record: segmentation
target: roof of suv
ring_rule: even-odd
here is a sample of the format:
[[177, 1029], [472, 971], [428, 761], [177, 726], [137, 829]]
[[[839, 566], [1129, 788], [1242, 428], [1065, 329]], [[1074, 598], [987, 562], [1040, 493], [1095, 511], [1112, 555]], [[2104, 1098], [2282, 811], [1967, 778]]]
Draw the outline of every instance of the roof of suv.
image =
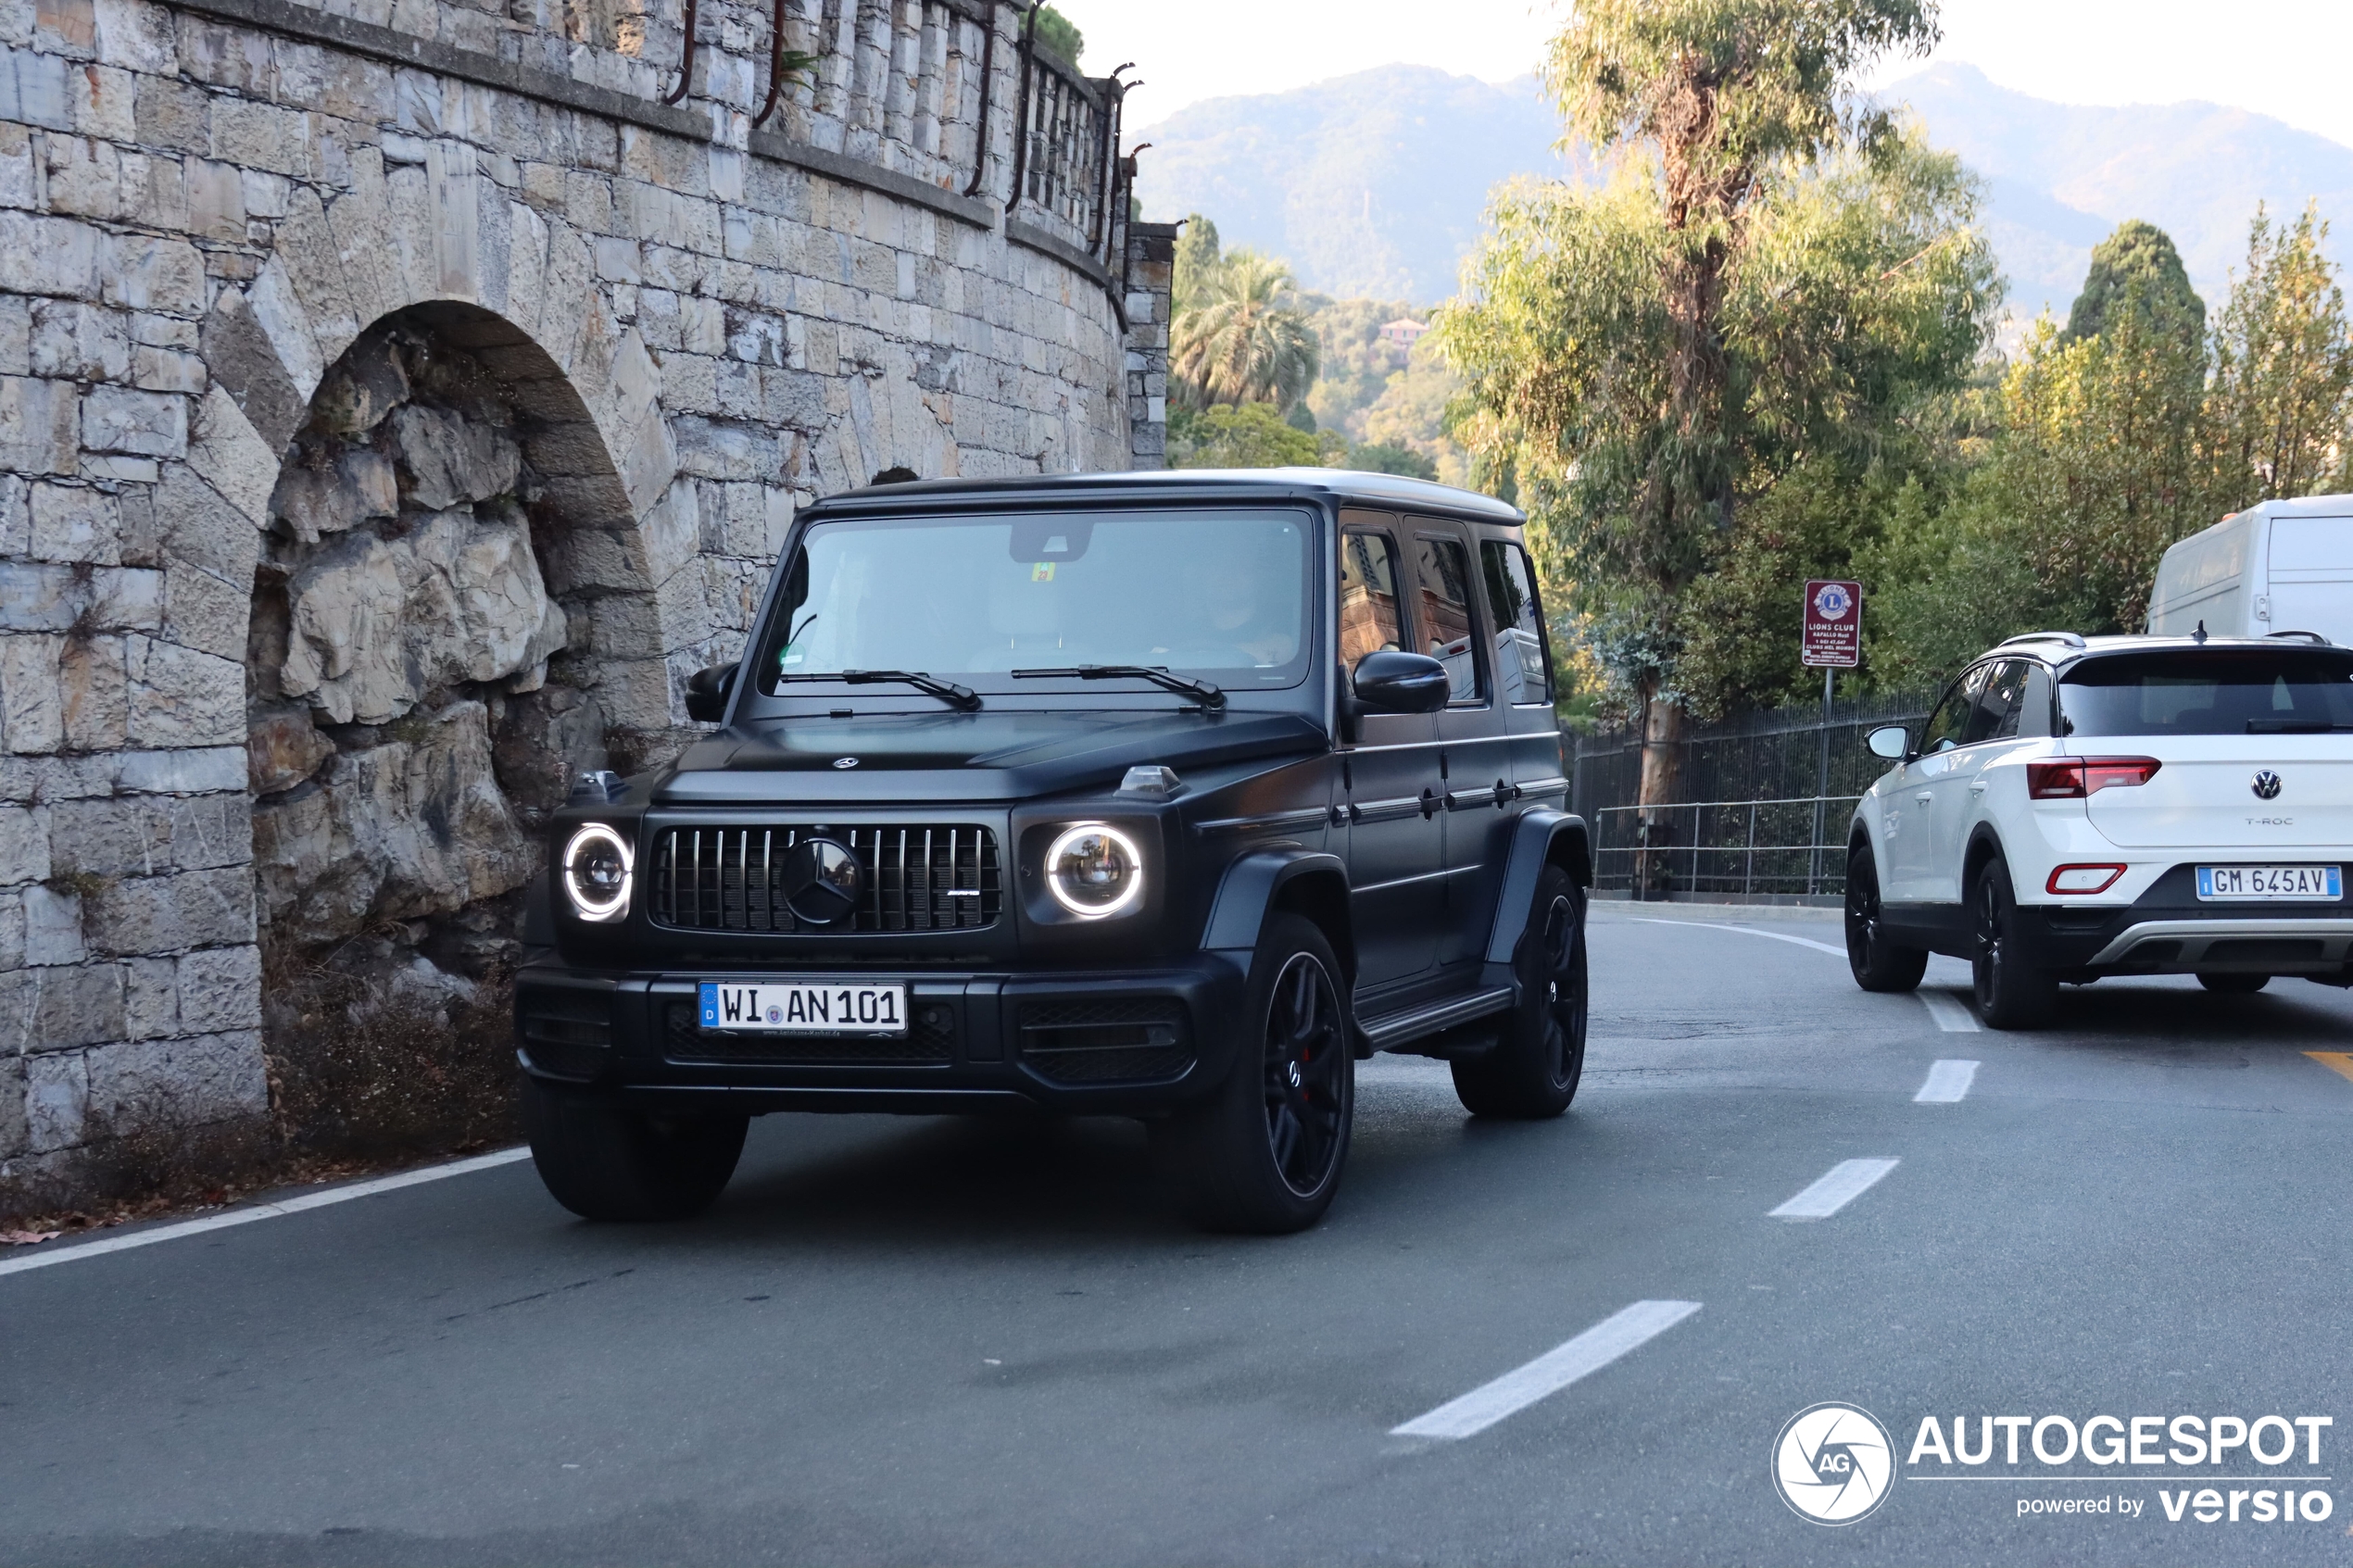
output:
[[1313, 496], [1375, 507], [1438, 511], [1505, 526], [1523, 526], [1524, 513], [1491, 496], [1408, 477], [1346, 470], [1296, 467], [1258, 470], [1188, 470], [1029, 476], [974, 480], [944, 479], [865, 487], [829, 497], [818, 504], [827, 509], [865, 509], [919, 499], [925, 503], [997, 503], [1024, 495], [1066, 503], [1118, 495], [1219, 496], [1281, 498]]
[[2065, 633], [2045, 633], [2009, 639], [1979, 657], [1982, 659], [1996, 656], [2034, 658], [2058, 670], [2089, 659], [2118, 654], [2230, 648], [2271, 649], [2316, 647], [2352, 653], [2324, 641], [2309, 641], [2298, 635], [2283, 633], [2261, 637], [2208, 636], [2203, 639], [2188, 636], [2126, 633], [2086, 636]]

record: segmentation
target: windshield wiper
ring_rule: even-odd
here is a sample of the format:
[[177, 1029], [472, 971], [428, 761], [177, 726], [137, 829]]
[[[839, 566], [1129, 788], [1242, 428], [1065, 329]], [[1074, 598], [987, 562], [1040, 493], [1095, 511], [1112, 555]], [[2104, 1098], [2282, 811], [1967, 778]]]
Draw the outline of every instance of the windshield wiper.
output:
[[2256, 718], [2246, 721], [2245, 734], [2322, 734], [2353, 731], [2353, 725], [2315, 720]]
[[975, 711], [983, 706], [981, 698], [969, 687], [937, 680], [927, 673], [919, 671], [848, 670], [837, 672], [783, 672], [776, 677], [778, 684], [837, 681], [851, 684], [892, 683], [908, 684], [926, 694], [937, 697], [962, 711]]
[[1173, 674], [1164, 668], [1131, 665], [1086, 665], [1065, 668], [1041, 668], [1011, 671], [1013, 678], [1071, 678], [1088, 680], [1132, 678], [1148, 681], [1168, 691], [1197, 698], [1206, 709], [1223, 709], [1227, 697], [1217, 685]]

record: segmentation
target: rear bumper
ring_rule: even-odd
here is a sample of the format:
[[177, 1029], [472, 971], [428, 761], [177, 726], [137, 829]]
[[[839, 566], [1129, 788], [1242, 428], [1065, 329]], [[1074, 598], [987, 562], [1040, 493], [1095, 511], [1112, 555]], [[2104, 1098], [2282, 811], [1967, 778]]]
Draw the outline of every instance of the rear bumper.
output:
[[2018, 910], [2023, 934], [2039, 964], [2062, 971], [2092, 970], [2104, 973], [2182, 973], [2204, 971], [2333, 976], [2343, 974], [2353, 960], [2353, 899], [2334, 903], [2204, 903], [2196, 898], [2194, 865], [2171, 865], [2128, 906], [2024, 905]]
[[[544, 1083], [612, 1096], [651, 1109], [753, 1114], [780, 1110], [936, 1113], [1036, 1107], [1067, 1113], [1153, 1114], [1210, 1093], [1232, 1065], [1246, 976], [1206, 954], [1183, 963], [1142, 970], [966, 972], [728, 968], [724, 972], [617, 972], [536, 961], [518, 972], [515, 993], [517, 1046], [523, 1069]], [[696, 992], [701, 979], [767, 977], [904, 983], [909, 992], [910, 1032], [889, 1039], [705, 1032], [697, 1025]]]

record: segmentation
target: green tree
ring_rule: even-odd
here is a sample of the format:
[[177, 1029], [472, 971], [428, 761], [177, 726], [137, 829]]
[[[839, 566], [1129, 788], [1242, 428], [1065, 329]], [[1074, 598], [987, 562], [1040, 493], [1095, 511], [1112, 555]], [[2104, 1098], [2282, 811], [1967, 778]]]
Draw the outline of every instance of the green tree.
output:
[[2344, 296], [2322, 248], [2330, 229], [2309, 206], [2293, 224], [2274, 224], [2260, 207], [2252, 223], [2246, 273], [2236, 280], [2214, 334], [2208, 423], [2217, 496], [2223, 511], [2268, 499], [2309, 495], [2353, 479], [2347, 426], [2353, 425], [2353, 338], [2349, 338]]
[[1318, 436], [1291, 427], [1271, 402], [1248, 402], [1236, 407], [1217, 405], [1200, 411], [1171, 409], [1169, 434], [1169, 467], [1176, 469], [1252, 469], [1318, 464], [1320, 454]]
[[1958, 380], [1985, 337], [1995, 289], [1989, 254], [1969, 229], [1976, 194], [1956, 164], [1896, 132], [1854, 92], [1858, 74], [1890, 52], [1924, 53], [1938, 38], [1934, 0], [1585, 0], [1552, 48], [1545, 73], [1573, 131], [1617, 166], [1604, 187], [1518, 187], [1491, 209], [1491, 232], [1466, 271], [1467, 304], [1441, 312], [1441, 343], [1470, 384], [1456, 432], [1490, 461], [1506, 461], [1565, 572], [1597, 613], [1603, 644], [1648, 713], [1641, 800], [1668, 799], [1684, 709], [1673, 681], [1678, 603], [1738, 512], [1804, 452], [1868, 449], [1883, 436], [1906, 396]]
[[1039, 6], [1034, 19], [1034, 42], [1038, 47], [1051, 53], [1075, 70], [1079, 69], [1084, 49], [1084, 40], [1081, 31], [1051, 5]]
[[1293, 279], [1286, 264], [1242, 247], [1227, 254], [1202, 284], [1191, 308], [1178, 315], [1172, 327], [1171, 367], [1185, 399], [1197, 406], [1271, 401], [1282, 411], [1301, 401], [1317, 376], [1318, 346], [1315, 332], [1295, 303]]
[[1431, 459], [1409, 446], [1378, 443], [1356, 445], [1349, 453], [1344, 466], [1354, 470], [1383, 473], [1435, 481], [1439, 476], [1437, 466]]
[[1174, 312], [1180, 316], [1199, 307], [1210, 280], [1214, 279], [1221, 264], [1220, 236], [1214, 222], [1196, 212], [1185, 220], [1175, 247], [1172, 284]]
[[2173, 241], [2161, 230], [2138, 219], [2122, 223], [2093, 251], [2085, 283], [2073, 304], [2061, 341], [2070, 343], [2102, 333], [2112, 311], [2130, 293], [2142, 311], [2194, 342], [2204, 338], [2206, 306], [2192, 287]]

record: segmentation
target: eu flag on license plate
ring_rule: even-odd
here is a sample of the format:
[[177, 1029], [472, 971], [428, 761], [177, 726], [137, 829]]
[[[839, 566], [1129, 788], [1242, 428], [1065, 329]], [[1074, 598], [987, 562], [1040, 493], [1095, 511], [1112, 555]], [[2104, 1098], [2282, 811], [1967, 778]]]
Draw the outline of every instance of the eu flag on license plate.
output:
[[703, 1028], [717, 1029], [720, 1025], [718, 990], [717, 984], [711, 982], [703, 982], [698, 986], [700, 1022]]

